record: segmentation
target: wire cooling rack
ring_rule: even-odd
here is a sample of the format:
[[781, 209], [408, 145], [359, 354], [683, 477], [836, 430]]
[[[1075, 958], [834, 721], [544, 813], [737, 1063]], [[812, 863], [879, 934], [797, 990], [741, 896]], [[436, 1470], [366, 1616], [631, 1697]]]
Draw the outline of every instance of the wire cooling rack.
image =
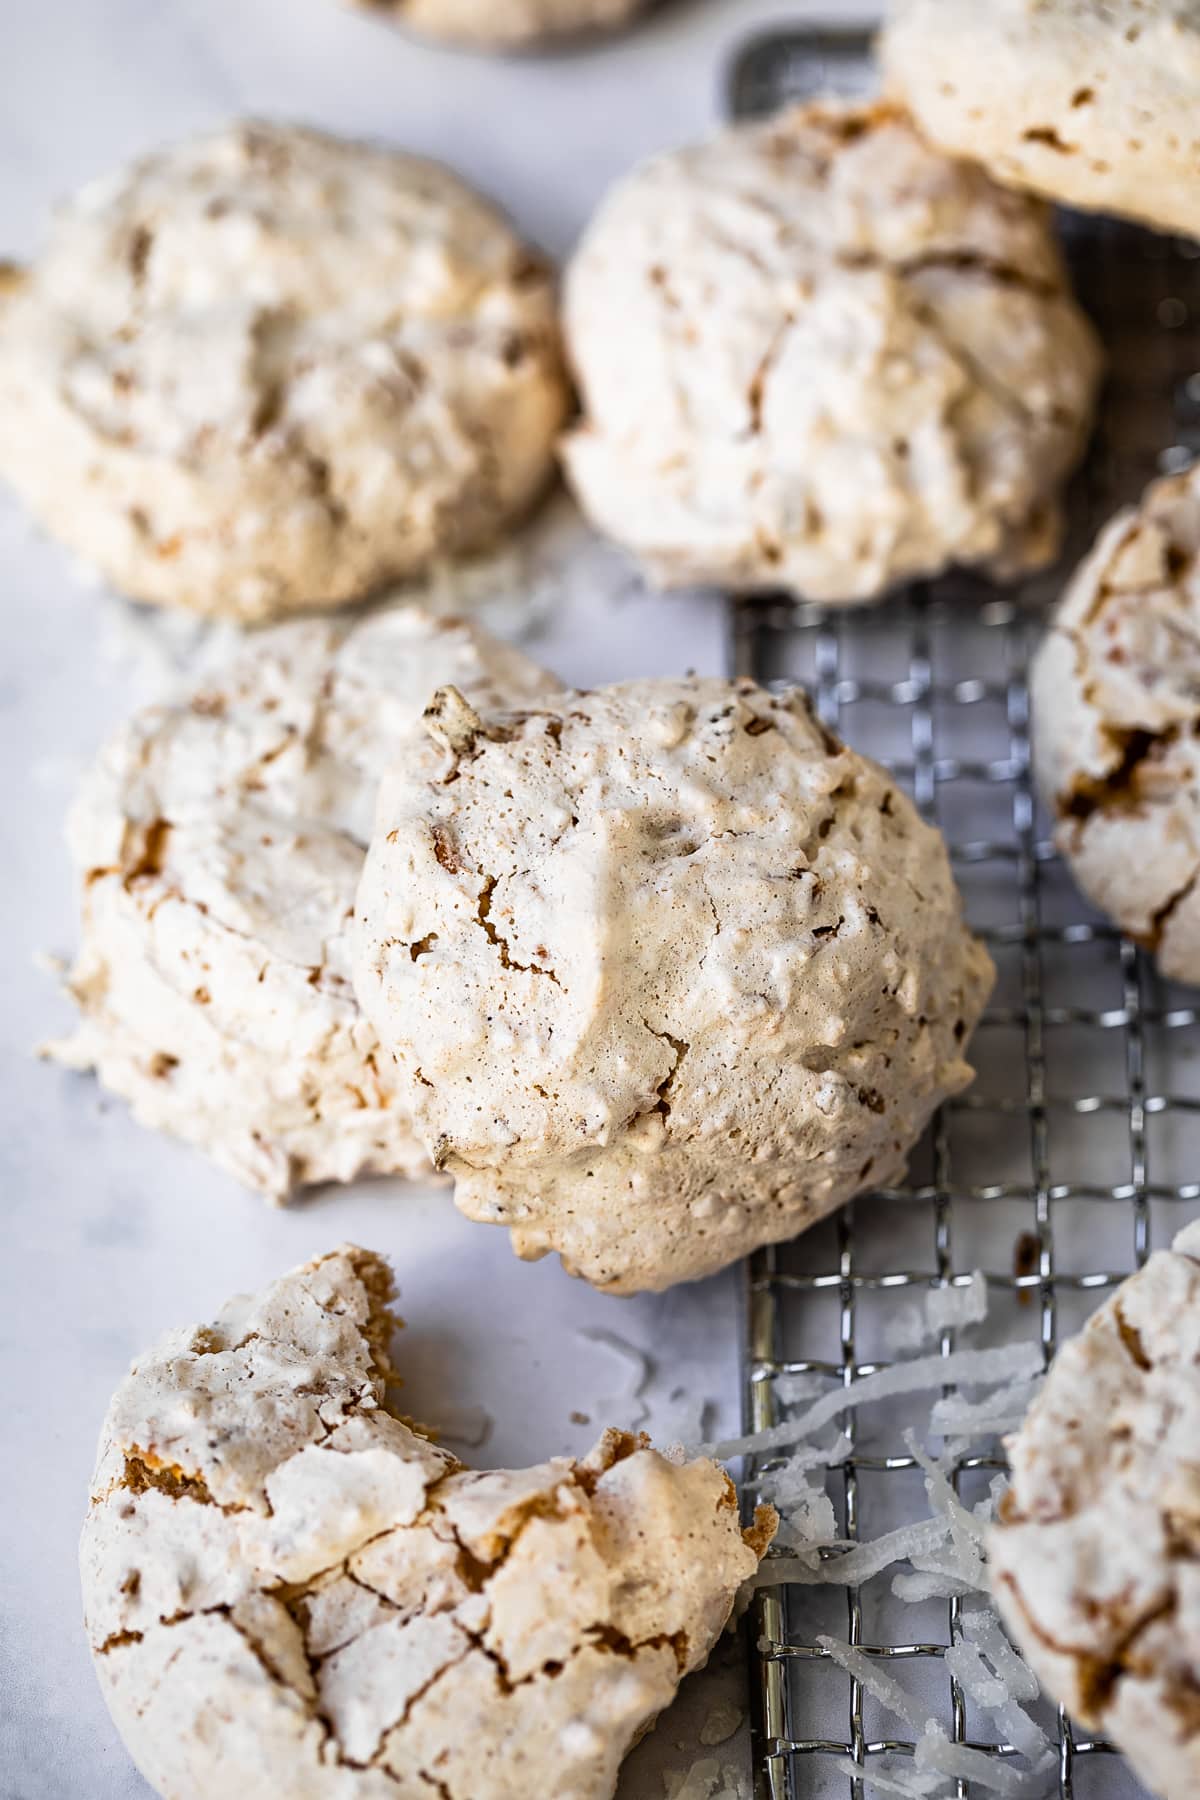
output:
[[[987, 941], [998, 967], [997, 992], [974, 1041], [975, 1087], [943, 1110], [912, 1160], [906, 1187], [865, 1197], [791, 1244], [760, 1252], [747, 1267], [744, 1348], [745, 1428], [754, 1431], [788, 1417], [778, 1378], [806, 1373], [846, 1387], [884, 1363], [895, 1308], [983, 1268], [992, 1294], [986, 1342], [1038, 1338], [1048, 1359], [1105, 1294], [1194, 1213], [1200, 1191], [1200, 1035], [1194, 997], [1161, 981], [1148, 959], [1087, 906], [1056, 856], [1032, 783], [1027, 670], [1057, 578], [1005, 589], [957, 576], [918, 588], [882, 606], [843, 614], [768, 600], [731, 606], [732, 657], [738, 673], [806, 684], [822, 719], [893, 771], [947, 838], [972, 925]], [[761, 1800], [863, 1799], [879, 1755], [912, 1752], [886, 1713], [816, 1643], [822, 1631], [851, 1641], [924, 1700], [952, 1738], [1002, 1759], [1013, 1754], [941, 1664], [960, 1631], [961, 1601], [904, 1604], [890, 1595], [890, 1571], [856, 1589], [789, 1587], [761, 1591], [750, 1614], [756, 1796]], [[1079, 293], [1098, 323], [1111, 363], [1099, 431], [1073, 506], [1071, 555], [1154, 475], [1190, 462], [1200, 441], [1200, 247], [1069, 214], [1062, 221]], [[926, 1435], [929, 1399], [846, 1415], [853, 1453], [826, 1478], [845, 1537], [870, 1537], [928, 1512], [920, 1475], [902, 1442], [906, 1423]], [[874, 84], [865, 33], [815, 29], [755, 40], [738, 57], [730, 82], [734, 114], [751, 117], [818, 90], [869, 91]], [[1058, 1743], [1059, 1800], [1115, 1800], [1141, 1792], [1119, 1759], [1048, 1709], [1041, 1720]], [[973, 1501], [1001, 1466], [993, 1457], [966, 1457], [957, 1464], [956, 1485]], [[747, 1467], [747, 1494], [770, 1460]], [[958, 1784], [959, 1796], [985, 1793], [979, 1782]]]

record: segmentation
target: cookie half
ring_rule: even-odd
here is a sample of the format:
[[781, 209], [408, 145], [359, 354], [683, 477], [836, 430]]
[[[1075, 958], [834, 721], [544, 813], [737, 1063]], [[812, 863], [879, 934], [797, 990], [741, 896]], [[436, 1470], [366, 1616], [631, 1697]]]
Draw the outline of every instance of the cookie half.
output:
[[864, 1188], [892, 1184], [935, 1107], [971, 1081], [965, 1050], [994, 978], [988, 954], [966, 929], [944, 844], [885, 772], [830, 737], [797, 691], [774, 695], [748, 682], [696, 679], [632, 682], [508, 711], [475, 709], [449, 689], [427, 717], [432, 736], [385, 780], [356, 908], [354, 976], [364, 1011], [397, 1059], [414, 1122], [467, 1216], [508, 1227], [519, 1256], [560, 1252], [567, 1269], [617, 1293], [660, 1288], [714, 1272], [759, 1245], [790, 1237]]
[[398, 1091], [392, 1063], [357, 1006], [351, 983], [348, 928], [381, 775], [399, 754], [433, 686], [452, 678], [488, 705], [530, 697], [556, 684], [538, 665], [465, 622], [395, 607], [353, 624], [306, 620], [275, 627], [174, 702], [146, 708], [114, 735], [89, 773], [71, 813], [68, 836], [81, 890], [82, 942], [67, 985], [82, 1015], [76, 1032], [49, 1052], [71, 1067], [95, 1070], [104, 1086], [128, 1101], [139, 1121], [200, 1147], [244, 1183], [278, 1201], [300, 1185], [373, 1173], [421, 1174], [429, 1167]]
[[832, 101], [812, 103], [650, 162], [616, 187], [600, 208], [567, 272], [564, 320], [584, 413], [561, 447], [568, 479], [593, 522], [632, 551], [662, 586], [711, 581], [738, 591], [781, 587], [825, 604], [872, 600], [898, 584], [964, 564], [1012, 576], [1048, 561], [1060, 540], [1060, 489], [1087, 441], [1100, 362], [1096, 337], [1073, 299], [1044, 208], [993, 184], [980, 168], [931, 148], [897, 110]]
[[352, 599], [421, 570], [433, 559], [482, 546], [531, 505], [547, 483], [568, 396], [560, 364], [553, 279], [503, 218], [446, 169], [410, 156], [289, 126], [245, 122], [158, 152], [85, 189], [58, 214], [41, 257], [0, 303], [0, 473], [52, 535], [135, 598], [245, 621]]
[[1116, 214], [1191, 236], [1200, 234], [1200, 127], [1195, 123], [1200, 86], [1200, 10], [1193, 0], [923, 0], [893, 0], [880, 51], [890, 88], [909, 105], [927, 136], [950, 152], [980, 160], [996, 178], [1078, 207]]
[[350, 1245], [294, 1271], [257, 1295], [237, 1297], [210, 1323], [172, 1332], [136, 1363], [114, 1396], [103, 1431], [80, 1553], [86, 1626], [103, 1694], [130, 1754], [162, 1796], [237, 1794], [248, 1800], [386, 1800], [435, 1792], [448, 1800], [609, 1800], [623, 1754], [674, 1696], [681, 1678], [704, 1663], [775, 1528], [769, 1507], [743, 1532], [732, 1482], [712, 1461], [668, 1462], [641, 1438], [610, 1430], [584, 1460], [559, 1457], [528, 1470], [475, 1473], [385, 1407], [391, 1274], [378, 1257]]
[[1061, 1348], [1022, 1429], [1008, 1444], [1013, 1480], [990, 1538], [989, 1569], [996, 1598], [1009, 1629], [1052, 1694], [1079, 1722], [1113, 1740], [1148, 1787], [1165, 1800], [1190, 1800], [1200, 1789], [1200, 1722], [1195, 1699], [1200, 1686], [1200, 1227], [1192, 1226], [1119, 1287], [1079, 1336]]

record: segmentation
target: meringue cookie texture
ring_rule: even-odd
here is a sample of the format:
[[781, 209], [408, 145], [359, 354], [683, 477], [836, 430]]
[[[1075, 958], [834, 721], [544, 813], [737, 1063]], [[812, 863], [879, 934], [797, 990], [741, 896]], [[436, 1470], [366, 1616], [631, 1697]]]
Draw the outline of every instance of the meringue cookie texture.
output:
[[760, 1245], [789, 1237], [866, 1187], [893, 1183], [935, 1107], [972, 1079], [964, 1050], [994, 979], [988, 954], [966, 929], [944, 844], [886, 773], [830, 736], [799, 692], [770, 693], [747, 681], [636, 681], [511, 712], [478, 710], [451, 688], [435, 697], [423, 746], [414, 745], [385, 780], [357, 901], [352, 962], [362, 1008], [400, 1065], [405, 1100], [436, 1165], [454, 1174], [456, 1202], [469, 1217], [506, 1225], [522, 1258], [559, 1251], [568, 1269], [613, 1292], [659, 1289], [713, 1272]]
[[1155, 954], [1165, 976], [1200, 983], [1200, 545], [1200, 470], [1194, 468], [1151, 484], [1139, 504], [1113, 518], [1066, 588], [1032, 667], [1031, 688], [1037, 773], [1045, 797], [1055, 814], [1055, 840], [1083, 891], [1131, 937]]
[[114, 1396], [103, 1431], [80, 1553], [87, 1631], [102, 1689], [118, 1729], [144, 1776], [167, 1800], [358, 1800], [526, 1800], [535, 1792], [566, 1800], [604, 1800], [614, 1792], [621, 1757], [710, 1652], [775, 1529], [769, 1507], [743, 1531], [732, 1482], [712, 1461], [667, 1461], [641, 1438], [609, 1430], [586, 1459], [559, 1457], [524, 1471], [473, 1472], [383, 1405], [392, 1333], [390, 1271], [374, 1254], [347, 1245], [290, 1273], [257, 1295], [232, 1300], [212, 1323], [172, 1332], [136, 1362]]
[[347, 930], [381, 777], [403, 746], [433, 684], [453, 679], [487, 705], [527, 699], [558, 685], [539, 665], [469, 623], [414, 607], [391, 607], [354, 621], [299, 620], [271, 628], [174, 700], [144, 709], [117, 731], [85, 778], [69, 819], [67, 838], [80, 883], [81, 943], [66, 985], [81, 1014], [76, 1031], [46, 1051], [68, 1067], [96, 1071], [102, 1085], [128, 1102], [139, 1122], [198, 1146], [241, 1181], [278, 1201], [302, 1185], [375, 1173], [421, 1175], [430, 1167], [397, 1090], [393, 1065], [355, 1002]]
[[879, 49], [889, 90], [904, 98], [931, 140], [951, 152], [983, 162], [997, 179], [1071, 205], [1124, 216], [1192, 237], [1200, 234], [1195, 111], [1200, 82], [1200, 9], [1195, 0], [989, 0], [966, 6], [960, 0], [892, 0]]
[[1010, 1630], [1050, 1692], [1080, 1723], [1114, 1741], [1141, 1780], [1164, 1800], [1191, 1800], [1200, 1789], [1200, 1722], [1195, 1701], [1200, 1684], [1200, 1225], [1193, 1224], [1120, 1286], [1077, 1337], [1061, 1347], [1021, 1430], [1007, 1443], [1013, 1479], [989, 1539], [989, 1571], [996, 1600]]
[[1097, 339], [1073, 297], [1045, 208], [930, 146], [895, 108], [817, 101], [651, 161], [620, 183], [601, 205], [566, 273], [565, 336], [582, 398], [582, 416], [561, 445], [566, 474], [585, 512], [666, 587], [709, 581], [736, 590], [783, 589], [829, 604], [871, 601], [896, 585], [965, 564], [1013, 577], [1052, 559], [1061, 533], [1060, 489], [1086, 444], [1101, 361]]
[[439, 164], [291, 126], [246, 121], [153, 153], [88, 186], [58, 214], [42, 256], [0, 299], [0, 473], [46, 529], [131, 597], [246, 622], [356, 598], [425, 569], [435, 558], [481, 548], [534, 502], [553, 473], [553, 440], [567, 410], [552, 274], [493, 208]]

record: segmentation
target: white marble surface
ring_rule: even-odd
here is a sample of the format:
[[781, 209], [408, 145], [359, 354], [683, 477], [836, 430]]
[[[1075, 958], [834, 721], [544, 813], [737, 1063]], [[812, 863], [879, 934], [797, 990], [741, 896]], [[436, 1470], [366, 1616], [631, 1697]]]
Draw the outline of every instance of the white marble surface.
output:
[[[607, 1300], [568, 1280], [554, 1262], [526, 1268], [511, 1258], [504, 1235], [461, 1221], [444, 1195], [375, 1182], [272, 1213], [189, 1151], [141, 1131], [88, 1081], [34, 1062], [33, 1045], [65, 1024], [67, 1012], [34, 954], [72, 949], [73, 894], [61, 838], [62, 815], [81, 765], [108, 727], [157, 682], [162, 634], [123, 603], [83, 583], [55, 548], [31, 535], [12, 505], [0, 501], [0, 578], [8, 627], [0, 688], [4, 1119], [0, 1171], [6, 1216], [0, 1311], [5, 1400], [3, 1574], [0, 1584], [0, 1794], [7, 1800], [130, 1800], [146, 1793], [110, 1726], [94, 1684], [79, 1623], [75, 1552], [96, 1434], [109, 1393], [132, 1355], [167, 1326], [204, 1316], [233, 1290], [257, 1285], [308, 1254], [350, 1236], [390, 1254], [399, 1273], [408, 1328], [403, 1356], [413, 1412], [437, 1422], [481, 1405], [493, 1421], [489, 1441], [471, 1454], [508, 1462], [586, 1446], [600, 1421], [629, 1422], [639, 1415], [630, 1360], [588, 1333], [611, 1331], [646, 1351], [653, 1369], [643, 1396], [649, 1425], [667, 1433], [685, 1405], [709, 1400], [726, 1423], [736, 1412], [736, 1278], [728, 1277], [657, 1299]], [[604, 186], [638, 156], [705, 130], [717, 118], [725, 59], [740, 34], [805, 9], [753, 0], [675, 0], [629, 38], [556, 60], [498, 63], [425, 48], [328, 0], [45, 0], [5, 9], [0, 115], [0, 255], [30, 254], [46, 206], [77, 183], [154, 142], [245, 111], [287, 116], [442, 156], [494, 193], [550, 251], [565, 252]], [[724, 663], [720, 613], [712, 600], [666, 602], [637, 595], [616, 555], [589, 551], [535, 649], [579, 682]], [[663, 1794], [662, 1757], [689, 1763], [705, 1707], [695, 1704], [661, 1726], [624, 1785], [638, 1799]]]

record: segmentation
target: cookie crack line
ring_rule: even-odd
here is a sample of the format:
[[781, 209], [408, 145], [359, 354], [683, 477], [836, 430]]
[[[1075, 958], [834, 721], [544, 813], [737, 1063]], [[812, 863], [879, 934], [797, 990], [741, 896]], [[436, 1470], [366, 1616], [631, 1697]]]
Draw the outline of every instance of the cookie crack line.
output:
[[562, 985], [553, 969], [534, 964], [524, 964], [512, 959], [507, 941], [497, 930], [491, 916], [491, 900], [499, 879], [488, 875], [478, 896], [475, 921], [484, 931], [489, 941], [498, 949], [502, 967], [506, 970], [529, 973], [547, 978], [561, 989]]
[[671, 1113], [670, 1097], [674, 1083], [690, 1047], [689, 1043], [665, 1031], [657, 1030], [643, 1019], [644, 1028], [654, 1037], [670, 1046], [674, 1056], [671, 1068], [655, 1090], [658, 1097], [655, 1105], [648, 1111], [660, 1114], [666, 1123]]
[[1139, 802], [1136, 787], [1138, 774], [1145, 763], [1163, 755], [1180, 737], [1180, 728], [1174, 725], [1158, 732], [1141, 727], [1125, 728], [1105, 724], [1102, 728], [1104, 737], [1118, 756], [1117, 764], [1103, 776], [1089, 778], [1081, 775], [1057, 797], [1056, 807], [1060, 820], [1085, 822], [1097, 812], [1135, 809]]

